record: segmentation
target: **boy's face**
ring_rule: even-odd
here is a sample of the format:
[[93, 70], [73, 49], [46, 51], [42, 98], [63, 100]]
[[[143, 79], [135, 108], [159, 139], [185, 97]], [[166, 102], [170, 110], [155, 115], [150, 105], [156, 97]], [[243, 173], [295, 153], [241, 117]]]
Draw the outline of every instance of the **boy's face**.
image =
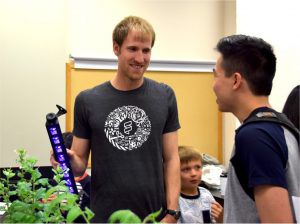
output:
[[196, 189], [200, 183], [201, 182], [202, 172], [202, 162], [199, 160], [192, 160], [184, 164], [183, 162], [181, 165], [181, 188], [182, 190], [189, 189]]

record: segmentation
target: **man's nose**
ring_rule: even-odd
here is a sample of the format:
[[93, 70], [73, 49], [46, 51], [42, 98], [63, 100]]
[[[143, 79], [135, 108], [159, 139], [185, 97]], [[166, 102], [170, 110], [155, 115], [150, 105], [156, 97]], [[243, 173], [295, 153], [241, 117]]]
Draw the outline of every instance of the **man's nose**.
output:
[[137, 51], [135, 57], [135, 61], [139, 63], [143, 63], [144, 61], [144, 55], [142, 51]]

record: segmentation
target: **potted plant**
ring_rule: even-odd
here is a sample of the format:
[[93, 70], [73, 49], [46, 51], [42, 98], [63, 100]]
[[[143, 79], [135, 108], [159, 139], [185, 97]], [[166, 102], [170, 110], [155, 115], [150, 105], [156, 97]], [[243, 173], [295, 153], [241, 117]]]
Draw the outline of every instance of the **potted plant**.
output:
[[[0, 197], [5, 205], [0, 207], [0, 211], [5, 211], [3, 222], [7, 223], [71, 223], [81, 215], [88, 224], [94, 214], [91, 210], [87, 208], [83, 211], [79, 206], [77, 202], [79, 196], [69, 192], [63, 180], [63, 172], [61, 168], [53, 169], [54, 175], [55, 186], [50, 184], [48, 178], [43, 178], [39, 170], [35, 166], [37, 160], [31, 157], [28, 157], [26, 150], [22, 149], [17, 151], [18, 156], [17, 163], [19, 164], [19, 168], [16, 172], [11, 169], [5, 169], [3, 172], [3, 178], [0, 178]], [[13, 183], [9, 180], [17, 176], [19, 179], [17, 183]], [[13, 196], [17, 199], [12, 200]], [[57, 195], [54, 198], [53, 195]]]

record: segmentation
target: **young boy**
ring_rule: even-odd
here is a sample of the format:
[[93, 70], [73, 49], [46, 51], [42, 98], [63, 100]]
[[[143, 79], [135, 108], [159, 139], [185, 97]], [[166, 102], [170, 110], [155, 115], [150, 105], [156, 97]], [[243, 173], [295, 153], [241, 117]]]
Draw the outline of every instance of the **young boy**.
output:
[[179, 205], [181, 212], [181, 216], [179, 220], [180, 223], [203, 223], [210, 222], [210, 217], [213, 220], [211, 221], [222, 222], [223, 216], [223, 207], [218, 203], [215, 200], [211, 193], [206, 189], [202, 187], [198, 187], [201, 181], [202, 173], [202, 158], [200, 154], [196, 150], [191, 147], [183, 146], [179, 146], [179, 153], [181, 165], [181, 194], [179, 200]]

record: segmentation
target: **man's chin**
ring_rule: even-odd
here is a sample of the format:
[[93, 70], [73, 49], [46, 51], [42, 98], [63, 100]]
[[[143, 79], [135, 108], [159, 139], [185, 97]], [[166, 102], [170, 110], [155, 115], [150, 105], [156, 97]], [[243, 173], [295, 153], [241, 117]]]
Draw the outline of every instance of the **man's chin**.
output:
[[220, 112], [226, 113], [230, 113], [231, 111], [225, 108], [223, 108], [219, 106], [218, 109]]
[[143, 73], [141, 74], [131, 74], [129, 77], [130, 80], [134, 81], [138, 81], [142, 79], [143, 79]]
[[226, 108], [224, 108], [221, 106], [219, 105], [221, 104], [218, 104], [218, 110], [221, 112], [228, 112], [224, 109]]

